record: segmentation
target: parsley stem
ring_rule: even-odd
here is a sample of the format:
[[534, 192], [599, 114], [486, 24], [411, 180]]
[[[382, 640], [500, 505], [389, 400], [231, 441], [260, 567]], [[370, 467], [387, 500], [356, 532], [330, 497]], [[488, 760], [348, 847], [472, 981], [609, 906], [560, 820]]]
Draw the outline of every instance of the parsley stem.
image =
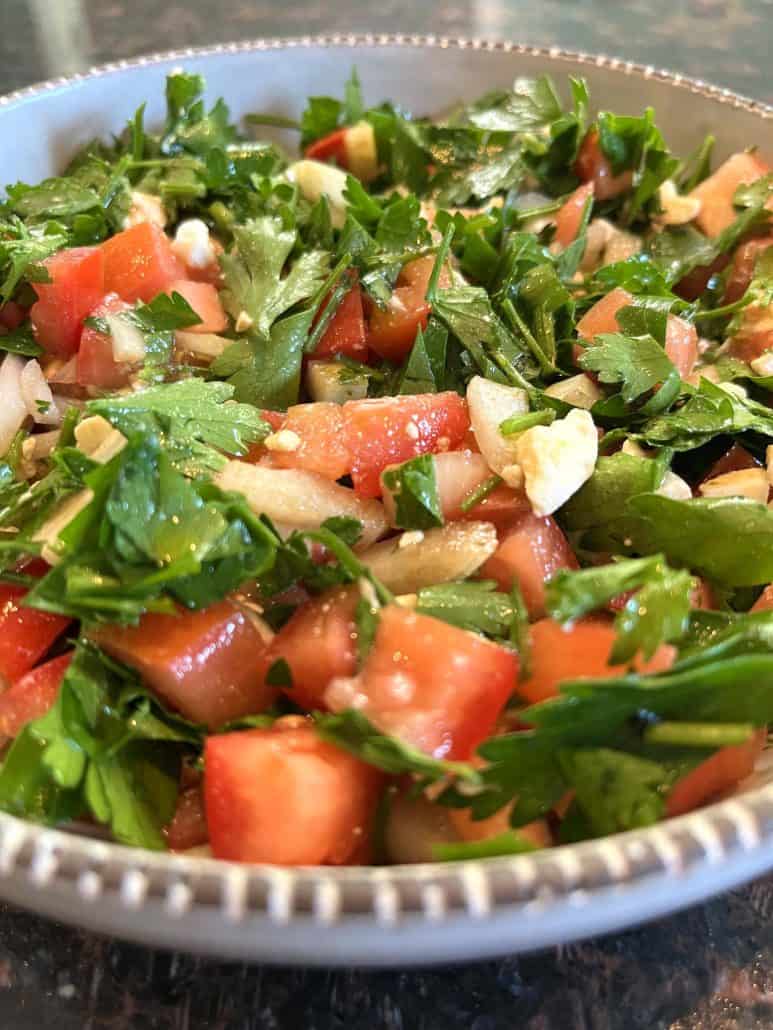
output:
[[503, 481], [501, 477], [495, 474], [485, 480], [465, 497], [460, 505], [460, 509], [463, 513], [467, 513], [474, 508], [493, 492]]
[[455, 226], [452, 221], [447, 227], [437, 251], [437, 254], [430, 278], [425, 296], [428, 303], [434, 304], [437, 298], [437, 288], [443, 264], [447, 259], [448, 255], [455, 232]]
[[537, 361], [543, 374], [549, 374], [555, 371], [555, 366], [547, 357], [530, 330], [509, 298], [502, 303], [502, 310], [514, 328], [519, 332], [530, 351]]
[[716, 748], [744, 743], [750, 738], [757, 728], [751, 724], [679, 722], [675, 721], [662, 721], [647, 728], [644, 733], [645, 743], [701, 748]]
[[525, 378], [505, 355], [499, 350], [493, 350], [487, 353], [491, 359], [502, 371], [511, 383], [523, 389], [532, 397], [535, 392], [534, 387]]
[[304, 350], [310, 354], [314, 351], [335, 316], [345, 297], [350, 291], [354, 283], [354, 275], [346, 273], [352, 257], [347, 253], [338, 263], [320, 291], [322, 295], [320, 302], [327, 296], [327, 301], [317, 322], [307, 340]]
[[541, 409], [543, 410], [534, 411], [521, 415], [513, 416], [505, 420], [500, 424], [499, 429], [500, 433], [504, 436], [509, 436], [521, 433], [535, 426], [542, 425], [549, 425], [555, 420], [556, 412], [552, 409]]
[[258, 126], [269, 126], [279, 128], [290, 129], [300, 131], [301, 127], [300, 123], [295, 119], [285, 116], [274, 114], [257, 112], [246, 114], [244, 119], [247, 124]]
[[722, 318], [734, 313], [748, 306], [752, 301], [752, 296], [744, 295], [738, 300], [732, 303], [717, 308], [704, 310], [697, 310], [695, 314], [695, 319], [700, 321], [716, 318]]

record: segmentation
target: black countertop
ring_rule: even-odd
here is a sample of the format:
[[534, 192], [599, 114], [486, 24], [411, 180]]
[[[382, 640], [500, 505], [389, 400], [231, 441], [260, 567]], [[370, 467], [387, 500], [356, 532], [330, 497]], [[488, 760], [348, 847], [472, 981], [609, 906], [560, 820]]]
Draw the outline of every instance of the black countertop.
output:
[[[212, 961], [142, 948], [60, 926], [7, 906], [0, 906], [0, 1030], [173, 1030], [514, 1030], [654, 1030], [748, 1030], [773, 1026], [773, 877], [641, 929], [537, 955], [435, 970], [382, 972], [286, 970]], [[0, 0], [0, 93], [34, 81], [85, 69], [92, 64], [157, 50], [272, 35], [363, 31], [497, 37], [613, 54], [690, 74], [765, 100], [772, 101], [773, 0], [450, 0], [446, 3], [387, 0], [367, 6], [352, 0], [274, 2], [118, 0]]]

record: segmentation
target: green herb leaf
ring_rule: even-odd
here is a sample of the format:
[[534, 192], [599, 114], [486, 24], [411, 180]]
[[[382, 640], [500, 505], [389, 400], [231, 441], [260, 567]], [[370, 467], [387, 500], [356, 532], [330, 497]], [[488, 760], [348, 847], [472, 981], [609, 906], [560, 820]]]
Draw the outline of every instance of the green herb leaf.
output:
[[434, 456], [429, 454], [419, 456], [395, 468], [391, 468], [382, 474], [382, 482], [392, 495], [395, 505], [395, 524], [400, 528], [421, 530], [443, 525], [443, 517], [440, 505], [435, 470]]

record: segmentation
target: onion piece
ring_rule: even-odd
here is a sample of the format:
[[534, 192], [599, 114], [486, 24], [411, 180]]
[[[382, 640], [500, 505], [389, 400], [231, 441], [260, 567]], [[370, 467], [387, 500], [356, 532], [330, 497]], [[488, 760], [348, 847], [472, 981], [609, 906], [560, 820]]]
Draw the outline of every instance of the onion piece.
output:
[[501, 474], [504, 469], [514, 464], [517, 436], [507, 438], [501, 434], [499, 427], [503, 421], [513, 416], [524, 414], [529, 411], [529, 398], [524, 390], [499, 384], [476, 375], [469, 383], [466, 394], [470, 418], [478, 446], [493, 472]]
[[384, 830], [384, 844], [390, 860], [396, 864], [430, 862], [435, 860], [434, 850], [435, 845], [459, 841], [459, 836], [445, 807], [432, 803], [423, 796], [413, 797], [406, 793], [400, 793], [392, 798], [388, 807], [388, 814]]
[[29, 414], [36, 423], [47, 425], [58, 425], [61, 421], [62, 415], [54, 401], [52, 390], [45, 378], [37, 360], [33, 359], [26, 362], [20, 376], [20, 388], [22, 399]]
[[179, 348], [197, 356], [213, 359], [221, 355], [226, 348], [234, 341], [213, 333], [195, 333], [178, 330], [175, 334], [175, 342]]
[[114, 362], [135, 364], [144, 360], [146, 351], [145, 340], [139, 328], [118, 315], [106, 315], [105, 320], [110, 332]]
[[387, 588], [397, 594], [415, 593], [425, 587], [468, 577], [477, 571], [497, 549], [498, 541], [495, 528], [490, 522], [453, 522], [422, 533], [402, 535], [377, 544], [361, 553], [360, 559]]
[[[442, 452], [434, 455], [434, 463], [438, 497], [441, 511], [445, 520], [457, 519], [462, 516], [460, 505], [474, 490], [491, 477], [492, 472], [483, 456], [472, 450]], [[383, 493], [384, 509], [391, 525], [397, 529], [395, 498], [389, 489], [384, 486]]]
[[15, 435], [21, 427], [28, 415], [28, 411], [21, 394], [21, 376], [25, 363], [23, 359], [17, 355], [8, 353], [0, 366], [0, 456], [6, 453]]
[[243, 494], [252, 510], [257, 514], [265, 514], [273, 521], [293, 529], [318, 529], [326, 519], [336, 516], [347, 516], [359, 520], [363, 526], [359, 546], [366, 546], [379, 538], [388, 528], [382, 504], [378, 500], [360, 498], [350, 489], [333, 482], [317, 474], [295, 469], [276, 469], [231, 459], [215, 478], [215, 482], [221, 489]]

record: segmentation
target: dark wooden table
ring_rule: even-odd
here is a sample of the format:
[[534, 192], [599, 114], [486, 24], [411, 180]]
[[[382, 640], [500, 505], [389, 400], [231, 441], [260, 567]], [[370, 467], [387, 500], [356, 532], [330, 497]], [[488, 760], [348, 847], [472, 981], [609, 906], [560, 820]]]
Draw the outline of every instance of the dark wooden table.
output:
[[[640, 929], [536, 955], [452, 968], [385, 972], [289, 970], [201, 960], [185, 954], [167, 954], [69, 929], [9, 907], [0, 905], [0, 1030], [241, 1030], [655, 1030], [746, 1030], [773, 1027], [773, 878]], [[501, 37], [618, 55], [695, 75], [771, 102], [773, 98], [773, 0], [452, 0], [445, 3], [391, 0], [365, 5], [353, 0], [279, 2], [275, 0], [195, 0], [160, 4], [153, 0], [0, 0], [0, 93], [40, 79], [81, 70], [95, 63], [155, 50], [277, 34], [366, 31]]]

